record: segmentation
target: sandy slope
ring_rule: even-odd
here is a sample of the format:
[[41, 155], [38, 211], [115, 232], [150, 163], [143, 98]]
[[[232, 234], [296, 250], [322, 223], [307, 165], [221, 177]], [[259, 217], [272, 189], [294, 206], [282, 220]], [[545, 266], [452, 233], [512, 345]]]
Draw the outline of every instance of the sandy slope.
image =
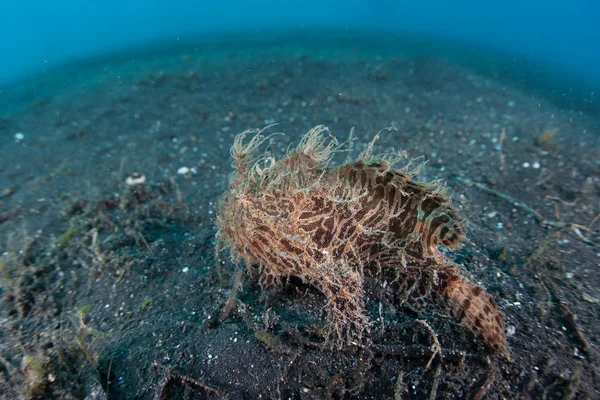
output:
[[[387, 50], [379, 55], [354, 49], [323, 59], [297, 48], [244, 51], [234, 47], [211, 57], [200, 49], [175, 51], [167, 57], [129, 66], [105, 64], [91, 82], [35, 98], [34, 104], [0, 118], [0, 240], [2, 277], [0, 315], [0, 390], [7, 399], [17, 396], [143, 398], [312, 398], [426, 398], [436, 391], [438, 398], [594, 398], [600, 396], [598, 353], [600, 285], [599, 258], [600, 120], [592, 115], [557, 107], [547, 100], [437, 58], [398, 58]], [[279, 155], [313, 125], [325, 124], [342, 139], [356, 126], [357, 152], [381, 128], [394, 124], [399, 131], [385, 134], [377, 144], [379, 151], [392, 147], [429, 160], [419, 179], [444, 179], [453, 193], [453, 201], [468, 222], [468, 243], [449, 255], [464, 267], [464, 273], [491, 292], [504, 313], [513, 362], [488, 352], [454, 321], [432, 311], [416, 315], [372, 296], [367, 305], [374, 342], [369, 346], [335, 353], [321, 348], [324, 330], [323, 299], [319, 292], [292, 280], [283, 291], [262, 295], [254, 277], [248, 275], [226, 320], [220, 321], [232, 286], [234, 267], [223, 253], [224, 283], [219, 284], [214, 267], [215, 207], [231, 173], [229, 149], [236, 133], [276, 122], [278, 131], [288, 132], [271, 150]], [[128, 186], [125, 179], [135, 172], [145, 175], [144, 185]], [[434, 332], [442, 348], [428, 366]]]

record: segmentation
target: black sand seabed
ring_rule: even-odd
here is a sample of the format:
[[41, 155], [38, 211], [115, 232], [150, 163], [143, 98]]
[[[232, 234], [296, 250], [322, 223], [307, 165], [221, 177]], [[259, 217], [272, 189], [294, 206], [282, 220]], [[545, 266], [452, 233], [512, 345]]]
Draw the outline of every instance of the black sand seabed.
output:
[[[284, 45], [182, 47], [157, 56], [92, 63], [49, 72], [37, 89], [26, 82], [1, 94], [14, 108], [0, 113], [0, 271], [0, 398], [226, 398], [231, 399], [508, 398], [599, 399], [600, 223], [600, 119], [589, 112], [554, 104], [546, 97], [442, 59], [365, 45], [314, 49], [299, 43]], [[221, 255], [224, 283], [219, 283], [215, 267], [214, 246], [216, 202], [228, 186], [229, 149], [237, 132], [279, 123], [272, 131], [286, 132], [270, 148], [278, 156], [315, 124], [325, 124], [342, 141], [356, 127], [356, 154], [382, 128], [394, 125], [399, 130], [383, 133], [375, 152], [394, 148], [429, 160], [417, 179], [444, 179], [453, 193], [453, 201], [468, 222], [468, 243], [451, 255], [471, 279], [489, 289], [504, 312], [512, 361], [486, 350], [480, 341], [436, 309], [418, 314], [370, 296], [371, 344], [334, 352], [322, 346], [325, 325], [322, 294], [292, 279], [281, 292], [261, 293], [254, 277], [247, 275], [227, 318], [222, 318], [230, 296], [235, 268], [224, 251]], [[131, 186], [125, 180], [135, 172], [146, 176], [144, 184]], [[442, 349], [431, 361], [435, 336]], [[57, 90], [64, 81], [72, 81], [68, 88]]]

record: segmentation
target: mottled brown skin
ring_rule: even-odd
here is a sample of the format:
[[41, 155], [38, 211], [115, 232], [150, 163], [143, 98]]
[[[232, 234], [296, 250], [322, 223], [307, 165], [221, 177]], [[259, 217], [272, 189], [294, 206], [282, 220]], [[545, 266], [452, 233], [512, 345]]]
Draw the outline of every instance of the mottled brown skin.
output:
[[270, 169], [261, 169], [249, 157], [264, 138], [257, 136], [246, 146], [242, 145], [243, 134], [237, 138], [232, 150], [237, 172], [220, 205], [218, 220], [220, 241], [230, 248], [234, 260], [243, 259], [248, 266], [258, 265], [260, 273], [259, 284], [264, 288], [271, 287], [293, 275], [317, 288], [327, 297], [330, 340], [337, 346], [361, 339], [369, 331], [369, 322], [365, 314], [364, 278], [366, 274], [388, 280], [394, 289], [400, 302], [416, 308], [429, 304], [432, 296], [446, 298], [458, 322], [479, 336], [492, 348], [506, 351], [501, 311], [483, 288], [473, 284], [461, 275], [459, 269], [438, 250], [438, 246], [457, 247], [465, 240], [461, 219], [438, 184], [425, 184], [414, 181], [408, 171], [391, 169], [389, 160], [371, 158], [372, 143], [358, 160], [335, 168], [327, 166], [331, 152], [337, 149], [335, 141], [328, 141], [323, 135], [327, 128], [319, 126], [309, 132], [294, 151], [278, 162], [271, 161]]

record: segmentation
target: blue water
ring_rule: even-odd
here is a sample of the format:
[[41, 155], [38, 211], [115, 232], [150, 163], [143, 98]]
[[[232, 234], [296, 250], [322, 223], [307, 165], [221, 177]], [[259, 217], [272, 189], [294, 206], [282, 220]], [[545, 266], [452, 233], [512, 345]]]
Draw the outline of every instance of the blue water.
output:
[[204, 1], [194, 0], [115, 0], [93, 1], [67, 0], [46, 1], [38, 0], [3, 0], [0, 10], [0, 83], [6, 83], [40, 69], [58, 65], [68, 60], [115, 51], [162, 38], [173, 38], [211, 32], [251, 30], [256, 31], [273, 28], [296, 29], [303, 27], [325, 27], [379, 29], [383, 28], [400, 31], [420, 32], [461, 39], [499, 48], [562, 68], [594, 84], [600, 83], [600, 2], [596, 0], [518, 0], [462, 1], [428, 0], [423, 1], [349, 0], [344, 1], [324, 0], [313, 1], [307, 0]]

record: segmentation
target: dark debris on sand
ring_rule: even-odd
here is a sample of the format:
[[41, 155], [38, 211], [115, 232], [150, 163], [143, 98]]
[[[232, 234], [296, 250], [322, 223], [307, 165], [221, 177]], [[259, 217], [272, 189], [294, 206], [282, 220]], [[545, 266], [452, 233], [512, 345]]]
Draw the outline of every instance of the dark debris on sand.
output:
[[[404, 58], [392, 53], [353, 49], [341, 55], [319, 56], [301, 49], [228, 49], [209, 57], [197, 48], [150, 61], [106, 67], [87, 83], [44, 95], [37, 93], [31, 105], [4, 114], [0, 120], [0, 297], [0, 398], [131, 399], [204, 398], [227, 399], [514, 398], [582, 399], [600, 397], [599, 368], [600, 230], [600, 120], [595, 115], [558, 107], [544, 98], [437, 58]], [[341, 139], [355, 126], [358, 152], [382, 127], [393, 126], [399, 130], [381, 135], [375, 150], [404, 149], [411, 157], [424, 156], [428, 163], [420, 172], [421, 180], [444, 179], [453, 193], [452, 202], [467, 220], [467, 244], [449, 254], [470, 280], [487, 288], [503, 311], [512, 361], [489, 351], [452, 320], [428, 311], [421, 314], [380, 301], [375, 292], [367, 301], [373, 343], [334, 351], [323, 345], [326, 329], [322, 294], [292, 278], [281, 291], [262, 293], [254, 276], [244, 276], [223, 256], [218, 276], [214, 254], [216, 204], [228, 187], [229, 149], [237, 132], [276, 123], [291, 136], [282, 136], [270, 150], [278, 155], [316, 124], [326, 125]]]

